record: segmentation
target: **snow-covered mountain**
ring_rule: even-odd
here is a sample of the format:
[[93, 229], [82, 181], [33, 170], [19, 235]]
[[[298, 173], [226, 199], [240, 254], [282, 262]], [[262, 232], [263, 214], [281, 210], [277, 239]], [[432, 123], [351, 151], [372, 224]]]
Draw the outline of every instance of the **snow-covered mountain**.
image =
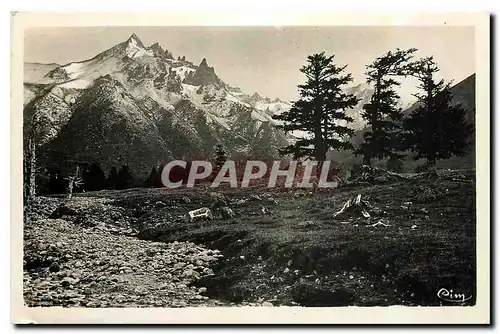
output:
[[66, 161], [99, 162], [107, 169], [127, 163], [138, 174], [144, 175], [155, 165], [173, 158], [192, 158], [208, 156], [216, 143], [224, 143], [231, 152], [244, 154], [250, 157], [276, 156], [277, 148], [287, 144], [285, 135], [273, 127], [272, 115], [289, 108], [290, 104], [277, 99], [273, 100], [255, 94], [251, 96], [244, 93], [239, 88], [226, 85], [204, 58], [198, 66], [182, 57], [174, 58], [170, 51], [163, 49], [157, 42], [147, 48], [135, 34], [127, 40], [87, 60], [69, 63], [64, 65], [25, 63], [24, 103], [25, 107], [25, 135], [29, 131], [31, 116], [36, 111], [43, 117], [38, 133], [41, 163], [48, 167], [58, 167]]
[[353, 122], [348, 124], [347, 126], [353, 129], [358, 130], [364, 128], [366, 125], [366, 121], [361, 117], [361, 113], [365, 104], [369, 103], [374, 91], [373, 88], [368, 85], [364, 83], [349, 87], [345, 89], [346, 94], [352, 94], [358, 98], [359, 100], [358, 104], [353, 108], [347, 111], [347, 115], [353, 118]]

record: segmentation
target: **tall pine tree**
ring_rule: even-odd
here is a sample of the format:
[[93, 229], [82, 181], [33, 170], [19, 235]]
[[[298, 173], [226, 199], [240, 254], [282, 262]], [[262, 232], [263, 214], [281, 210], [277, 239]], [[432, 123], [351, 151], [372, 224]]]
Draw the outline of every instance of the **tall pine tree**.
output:
[[373, 63], [367, 66], [367, 83], [374, 85], [374, 91], [369, 103], [363, 106], [362, 116], [369, 126], [369, 130], [364, 133], [364, 141], [355, 153], [363, 155], [363, 164], [370, 165], [372, 159], [376, 158], [380, 159], [388, 157], [393, 161], [401, 158], [403, 149], [401, 136], [402, 130], [402, 110], [398, 106], [399, 96], [395, 90], [400, 84], [396, 77], [411, 75], [414, 69], [414, 64], [410, 62], [416, 49], [402, 50], [398, 49], [394, 52], [390, 51], [386, 54], [375, 59]]
[[466, 155], [469, 143], [468, 138], [473, 130], [472, 125], [466, 122], [466, 111], [461, 105], [452, 103], [452, 95], [450, 91], [450, 84], [442, 80], [436, 80], [435, 75], [439, 70], [432, 56], [422, 59], [418, 62], [416, 75], [420, 81], [419, 89], [423, 92], [415, 95], [420, 100], [421, 104], [405, 121], [408, 147], [416, 154], [415, 159], [426, 158], [428, 167], [434, 167], [437, 160], [449, 158], [453, 155], [462, 156]]
[[214, 172], [215, 171], [219, 171], [222, 167], [226, 161], [228, 156], [228, 153], [225, 147], [221, 144], [218, 144], [213, 147], [213, 153], [215, 160]]
[[161, 176], [156, 167], [153, 167], [148, 178], [145, 183], [145, 186], [148, 187], [154, 187], [156, 188], [161, 187]]
[[118, 172], [116, 167], [112, 167], [108, 175], [108, 177], [106, 181], [107, 185], [107, 189], [116, 189], [116, 187], [118, 176]]
[[134, 186], [135, 182], [135, 180], [130, 169], [127, 165], [123, 165], [121, 169], [119, 171], [117, 175], [116, 185], [116, 189], [121, 190], [130, 188]]
[[98, 162], [93, 162], [90, 166], [83, 171], [82, 176], [83, 181], [86, 190], [90, 191], [94, 191], [99, 190], [106, 188], [106, 177], [104, 172], [100, 166]]
[[299, 85], [300, 93], [300, 98], [294, 102], [290, 110], [279, 115], [272, 116], [277, 120], [282, 122], [278, 127], [287, 132], [299, 130], [306, 133], [308, 137], [298, 139], [295, 143], [279, 150], [281, 154], [292, 154], [294, 158], [303, 157], [311, 157], [319, 161], [325, 161], [328, 148], [337, 149], [352, 149], [352, 145], [346, 140], [354, 134], [353, 130], [344, 125], [354, 120], [346, 114], [346, 110], [355, 106], [360, 101], [353, 95], [344, 93], [343, 86], [351, 82], [352, 78], [351, 74], [342, 74], [347, 66], [337, 66], [334, 61], [334, 55], [328, 56], [324, 52], [308, 56], [306, 65], [299, 70], [306, 75], [306, 84]]

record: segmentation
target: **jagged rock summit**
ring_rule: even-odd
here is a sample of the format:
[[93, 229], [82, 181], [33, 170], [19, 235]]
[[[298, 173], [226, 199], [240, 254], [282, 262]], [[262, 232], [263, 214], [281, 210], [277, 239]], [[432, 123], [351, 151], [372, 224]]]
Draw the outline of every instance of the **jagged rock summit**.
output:
[[161, 46], [160, 46], [158, 42], [157, 42], [148, 47], [149, 50], [153, 51], [153, 55], [157, 57], [173, 60], [174, 59], [172, 54], [167, 50], [163, 50]]
[[197, 86], [203, 86], [207, 85], [212, 84], [219, 88], [225, 85], [220, 78], [216, 75], [214, 67], [209, 67], [206, 58], [203, 58], [201, 62], [197, 67], [196, 71], [189, 73], [186, 77], [184, 81], [185, 83]]

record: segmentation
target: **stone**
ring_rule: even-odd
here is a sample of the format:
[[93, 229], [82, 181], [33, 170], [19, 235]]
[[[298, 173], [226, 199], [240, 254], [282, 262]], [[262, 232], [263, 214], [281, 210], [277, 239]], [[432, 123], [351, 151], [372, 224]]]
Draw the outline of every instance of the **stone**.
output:
[[220, 211], [223, 218], [227, 218], [226, 219], [235, 217], [236, 214], [235, 213], [232, 209], [227, 206], [224, 206], [220, 208]]
[[58, 272], [60, 270], [60, 266], [57, 262], [53, 262], [49, 267], [49, 271], [52, 272]]
[[50, 295], [45, 295], [43, 296], [42, 296], [40, 300], [43, 301], [50, 302], [48, 301], [53, 301], [53, 297]]
[[316, 225], [313, 221], [304, 221], [306, 222], [302, 222], [298, 223], [298, 226], [301, 227], [308, 227]]
[[69, 287], [72, 283], [72, 280], [68, 277], [65, 277], [61, 282], [61, 286], [67, 288], [65, 287]]
[[214, 275], [214, 271], [210, 268], [207, 267], [203, 269], [203, 274], [208, 275]]
[[194, 276], [194, 272], [195, 274], [194, 270], [190, 269], [188, 269], [184, 271], [182, 275], [184, 277], [190, 277]]

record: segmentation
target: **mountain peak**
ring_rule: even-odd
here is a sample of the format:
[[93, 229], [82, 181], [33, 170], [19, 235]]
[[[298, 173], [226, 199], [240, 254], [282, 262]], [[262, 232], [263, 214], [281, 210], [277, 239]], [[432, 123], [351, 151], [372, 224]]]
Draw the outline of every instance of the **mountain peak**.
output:
[[262, 98], [256, 91], [251, 97], [251, 99], [257, 101], [262, 99]]
[[149, 47], [149, 48], [154, 49], [156, 49], [163, 50], [159, 44], [160, 43], [156, 42], [150, 46]]
[[140, 57], [146, 55], [152, 56], [154, 55], [154, 51], [148, 48], [148, 50], [134, 32], [130, 37], [124, 44], [125, 46], [125, 52], [128, 58], [135, 58]]
[[156, 56], [161, 58], [172, 59], [173, 61], [173, 56], [167, 49], [163, 49], [159, 44], [160, 43], [156, 42], [155, 43], [148, 47], [147, 49], [152, 51], [154, 56]]
[[128, 41], [135, 40], [140, 41], [140, 40], [136, 34], [135, 33], [131, 33], [133, 34], [129, 37]]
[[160, 46], [158, 42], [155, 43], [148, 47], [148, 49], [153, 51], [153, 52], [156, 56], [160, 56], [163, 57], [164, 55], [164, 51], [161, 46]]
[[144, 46], [142, 42], [134, 32], [128, 39], [127, 41], [129, 45], [132, 44], [132, 45], [136, 45], [140, 47], [144, 48]]
[[219, 79], [215, 73], [214, 67], [208, 66], [206, 58], [203, 58], [199, 66], [197, 67], [196, 71], [191, 73], [187, 75], [184, 81], [185, 83], [197, 86], [201, 86], [210, 84], [214, 84], [219, 87], [223, 85], [223, 82]]
[[204, 67], [208, 68], [210, 66], [208, 66], [206, 58], [203, 58], [199, 66], [200, 67]]

